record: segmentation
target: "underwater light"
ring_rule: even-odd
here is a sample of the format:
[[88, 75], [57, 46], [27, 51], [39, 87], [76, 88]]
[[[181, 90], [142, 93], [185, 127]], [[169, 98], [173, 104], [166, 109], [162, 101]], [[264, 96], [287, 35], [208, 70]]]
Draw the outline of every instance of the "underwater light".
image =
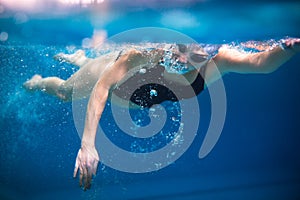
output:
[[9, 9], [24, 10], [34, 10], [42, 4], [36, 0], [26, 0], [18, 1], [18, 3], [14, 2], [16, 1], [6, 0], [1, 0], [1, 3], [6, 7], [11, 8]]
[[49, 9], [49, 7], [54, 7], [68, 5], [90, 5], [101, 4], [105, 1], [103, 0], [26, 0], [18, 1], [18, 4], [14, 1], [8, 0], [1, 0], [0, 5], [0, 13], [3, 12], [3, 11], [5, 7], [14, 10], [36, 11], [39, 11]]
[[97, 4], [102, 3], [105, 1], [103, 0], [57, 0], [61, 3], [66, 4], [81, 4], [79, 5], [86, 4]]

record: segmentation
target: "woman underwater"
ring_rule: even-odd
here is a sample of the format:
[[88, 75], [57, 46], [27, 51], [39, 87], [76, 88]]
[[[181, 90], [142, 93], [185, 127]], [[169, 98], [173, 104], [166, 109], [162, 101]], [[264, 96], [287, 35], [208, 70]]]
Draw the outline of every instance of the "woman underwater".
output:
[[[112, 52], [94, 59], [87, 58], [81, 49], [72, 55], [62, 54], [57, 54], [54, 58], [71, 63], [80, 67], [78, 71], [67, 80], [63, 80], [56, 77], [43, 78], [39, 75], [35, 75], [28, 81], [24, 83], [24, 87], [28, 90], [42, 90], [48, 94], [56, 96], [65, 101], [90, 96], [86, 114], [85, 125], [80, 149], [77, 155], [74, 173], [75, 178], [79, 169], [80, 173], [79, 180], [81, 186], [85, 189], [89, 189], [91, 185], [92, 175], [96, 174], [99, 158], [95, 145], [96, 130], [107, 100], [110, 98], [112, 91], [121, 99], [126, 100], [127, 104], [135, 105], [143, 107], [150, 107], [155, 104], [158, 104], [166, 100], [175, 101], [196, 96], [204, 89], [205, 85], [209, 85], [227, 73], [232, 72], [245, 74], [252, 73], [270, 73], [276, 70], [293, 56], [300, 51], [300, 39], [292, 38], [288, 38], [275, 45], [262, 44], [259, 46], [251, 46], [251, 43], [244, 43], [245, 46], [258, 49], [258, 52], [248, 53], [236, 50], [227, 45], [222, 45], [214, 56], [210, 56], [197, 45], [184, 45], [180, 44], [176, 45], [172, 45], [168, 48], [159, 48], [147, 51], [140, 51], [135, 49], [131, 49], [117, 52]], [[150, 88], [148, 83], [131, 92], [130, 89], [136, 88], [137, 82], [146, 77], [150, 82], [154, 82], [159, 84], [152, 84]], [[127, 73], [146, 64], [152, 67], [145, 69], [141, 68], [134, 72], [132, 76], [124, 81], [124, 79]], [[177, 89], [180, 95], [175, 97], [170, 95], [170, 91], [167, 85], [171, 85]], [[155, 98], [149, 98], [149, 93], [151, 88], [155, 88], [157, 92]], [[192, 87], [194, 91], [189, 93], [185, 88]], [[180, 69], [182, 74], [178, 74], [175, 69]], [[78, 91], [76, 95], [71, 96], [74, 90]]]

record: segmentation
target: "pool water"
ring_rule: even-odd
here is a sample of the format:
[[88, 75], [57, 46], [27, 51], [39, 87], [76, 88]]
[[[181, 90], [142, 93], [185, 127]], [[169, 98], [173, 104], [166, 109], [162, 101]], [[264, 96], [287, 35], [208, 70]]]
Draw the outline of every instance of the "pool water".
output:
[[[300, 106], [300, 54], [295, 56], [278, 70], [270, 74], [254, 74], [250, 75], [228, 74], [223, 79], [226, 91], [227, 109], [225, 124], [220, 138], [213, 150], [203, 159], [198, 158], [199, 150], [210, 122], [211, 104], [208, 91], [204, 90], [198, 97], [201, 118], [197, 135], [188, 150], [177, 160], [165, 168], [147, 173], [125, 173], [99, 163], [97, 175], [94, 179], [91, 190], [85, 192], [79, 188], [77, 179], [72, 178], [74, 163], [81, 142], [74, 123], [71, 103], [65, 103], [42, 92], [29, 92], [24, 90], [21, 84], [35, 74], [40, 74], [44, 77], [53, 75], [67, 80], [78, 68], [68, 63], [55, 61], [52, 57], [59, 52], [72, 53], [84, 47], [91, 57], [97, 54], [89, 49], [89, 40], [97, 30], [107, 38], [127, 30], [143, 27], [156, 27], [172, 29], [187, 35], [200, 43], [211, 44], [236, 44], [249, 40], [277, 40], [287, 36], [299, 38], [300, 28], [300, 3], [292, 1], [265, 1], [237, 3], [233, 1], [216, 1], [174, 1], [162, 1], [136, 2], [136, 6], [128, 1], [113, 1], [102, 6], [75, 6], [57, 9], [54, 5], [44, 3], [50, 7], [41, 11], [17, 11], [0, 1], [0, 82], [1, 89], [0, 124], [0, 199], [173, 199], [299, 199], [300, 179], [300, 128], [299, 124]], [[103, 115], [102, 126], [111, 130], [115, 127], [108, 122], [113, 121], [110, 111], [111, 106], [108, 102]], [[113, 134], [113, 140], [122, 145], [123, 139]], [[148, 117], [143, 113], [142, 123], [147, 123]]]

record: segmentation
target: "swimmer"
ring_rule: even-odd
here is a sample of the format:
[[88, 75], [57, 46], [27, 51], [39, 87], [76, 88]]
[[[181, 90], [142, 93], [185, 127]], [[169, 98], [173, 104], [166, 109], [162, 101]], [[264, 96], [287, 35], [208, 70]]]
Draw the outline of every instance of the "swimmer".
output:
[[[270, 73], [274, 71], [296, 54], [300, 52], [300, 39], [292, 38], [282, 40], [279, 44], [270, 46], [262, 43], [257, 47], [258, 52], [252, 53], [241, 52], [227, 45], [223, 45], [219, 48], [217, 53], [211, 57], [196, 45], [172, 45], [167, 49], [156, 49], [148, 51], [141, 51], [133, 49], [117, 52], [112, 52], [93, 59], [86, 57], [84, 51], [80, 50], [75, 53], [70, 55], [64, 54], [56, 54], [55, 59], [65, 61], [78, 66], [80, 69], [67, 80], [63, 80], [56, 77], [43, 78], [39, 75], [34, 75], [31, 79], [24, 83], [24, 87], [28, 90], [32, 91], [41, 90], [49, 94], [57, 97], [64, 101], [69, 101], [90, 96], [86, 114], [85, 125], [81, 145], [77, 155], [74, 173], [74, 179], [79, 168], [79, 182], [81, 187], [85, 190], [91, 187], [92, 176], [96, 174], [99, 158], [95, 145], [96, 130], [107, 100], [109, 99], [112, 91], [121, 98], [125, 99], [132, 104], [143, 107], [150, 107], [154, 104], [160, 103], [166, 100], [177, 101], [181, 99], [189, 98], [198, 94], [208, 85], [220, 78], [219, 74], [224, 75], [231, 72], [246, 74], [257, 73]], [[126, 86], [134, 85], [141, 77], [153, 79], [160, 82], [151, 86], [156, 87], [154, 93], [156, 98], [139, 98], [150, 92], [154, 88], [150, 87], [141, 87], [134, 91], [134, 95], [126, 98]], [[153, 68], [147, 69], [140, 69], [140, 73], [136, 73], [131, 77], [121, 84], [122, 80], [131, 69], [148, 63], [152, 63]], [[181, 92], [181, 96], [174, 97], [169, 95], [169, 89], [162, 85], [174, 84]], [[241, 44], [250, 48], [256, 48], [253, 42], [247, 42]], [[185, 87], [192, 87], [194, 91], [193, 93], [186, 92]], [[175, 72], [179, 68], [183, 74], [181, 75]], [[184, 76], [187, 82], [181, 80], [179, 76]], [[72, 96], [74, 90], [79, 91]]]

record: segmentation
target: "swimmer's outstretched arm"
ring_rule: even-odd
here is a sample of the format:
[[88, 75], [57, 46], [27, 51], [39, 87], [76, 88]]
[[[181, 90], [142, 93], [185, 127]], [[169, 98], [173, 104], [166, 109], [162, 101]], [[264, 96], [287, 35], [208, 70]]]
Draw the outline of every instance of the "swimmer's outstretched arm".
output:
[[219, 52], [213, 59], [221, 72], [222, 73], [234, 72], [239, 73], [270, 73], [274, 71], [287, 61], [293, 56], [300, 51], [300, 39], [291, 38], [286, 40], [281, 44], [285, 47], [277, 46], [266, 50], [266, 51], [255, 53], [243, 53], [236, 50], [224, 47], [220, 48]]

